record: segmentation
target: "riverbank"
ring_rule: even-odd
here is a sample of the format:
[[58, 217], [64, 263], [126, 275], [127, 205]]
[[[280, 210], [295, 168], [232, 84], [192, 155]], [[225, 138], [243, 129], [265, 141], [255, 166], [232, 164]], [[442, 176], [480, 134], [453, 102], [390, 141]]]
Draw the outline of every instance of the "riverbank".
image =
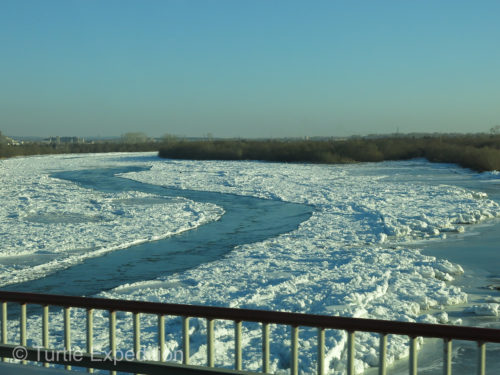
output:
[[28, 142], [17, 145], [0, 144], [0, 159], [7, 158], [25, 156], [47, 155], [70, 154], [101, 153], [130, 152], [139, 152], [158, 151], [159, 146], [158, 142], [142, 142], [128, 143], [116, 141], [98, 141], [89, 143], [60, 143], [34, 142]]
[[364, 137], [349, 138], [344, 140], [249, 140], [242, 139], [230, 140], [172, 141], [166, 142], [160, 147], [159, 156], [164, 158], [196, 160], [255, 160], [277, 162], [294, 162], [309, 163], [342, 164], [358, 162], [377, 162], [391, 160], [405, 160], [417, 158], [424, 158], [431, 162], [444, 163], [453, 163], [478, 171], [487, 171], [500, 170], [500, 135], [473, 134], [460, 136], [454, 135], [437, 135], [421, 137], [409, 136], [383, 136], [374, 138]]
[[74, 143], [52, 144], [33, 142], [14, 146], [0, 143], [0, 158], [35, 155], [128, 152], [158, 151], [159, 156], [163, 158], [195, 160], [255, 160], [275, 162], [317, 163], [328, 164], [345, 164], [361, 162], [376, 162], [392, 160], [407, 160], [417, 158], [423, 158], [435, 163], [454, 163], [466, 168], [478, 171], [489, 171], [500, 170], [500, 134], [472, 134], [462, 135], [434, 134], [423, 136], [412, 136], [408, 135], [365, 137], [352, 137], [340, 140], [326, 138], [319, 140], [276, 139], [256, 140], [249, 139], [189, 140], [170, 137], [161, 142], [137, 142], [131, 143], [103, 141], [92, 143]]

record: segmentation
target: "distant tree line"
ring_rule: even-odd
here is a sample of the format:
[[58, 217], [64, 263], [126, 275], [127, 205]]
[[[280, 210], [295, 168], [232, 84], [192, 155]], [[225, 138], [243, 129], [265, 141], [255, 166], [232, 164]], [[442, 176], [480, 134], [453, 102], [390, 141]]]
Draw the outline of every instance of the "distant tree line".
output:
[[154, 151], [158, 151], [159, 146], [158, 142], [149, 141], [147, 142], [132, 143], [114, 142], [110, 141], [108, 142], [84, 143], [68, 143], [52, 144], [40, 142], [31, 142], [20, 145], [13, 146], [0, 143], [0, 158], [5, 158], [17, 156], [52, 154], [83, 153], [96, 153], [119, 152], [133, 152]]
[[206, 160], [256, 160], [276, 162], [337, 163], [376, 162], [387, 160], [405, 160], [415, 158], [425, 158], [432, 162], [456, 163], [461, 166], [478, 171], [500, 170], [500, 134], [492, 131], [491, 134], [414, 136], [390, 136], [375, 138], [363, 138], [359, 137], [340, 140], [252, 140], [245, 139], [221, 140], [211, 139], [192, 141], [166, 135], [161, 143], [143, 137], [141, 133], [129, 133], [119, 141], [101, 141], [93, 143], [68, 143], [52, 144], [41, 142], [32, 142], [13, 146], [0, 141], [0, 158], [32, 155], [78, 153], [132, 152], [159, 151], [159, 156], [164, 158]]
[[246, 140], [242, 139], [232, 140], [204, 140], [200, 141], [174, 140], [165, 141], [160, 148], [159, 156], [164, 158], [210, 160], [257, 160], [278, 162], [339, 163], [370, 162], [377, 162], [387, 160], [403, 160], [415, 158], [425, 158], [432, 162], [456, 163], [463, 167], [469, 168], [478, 171], [500, 170], [500, 134], [448, 135], [426, 136], [421, 137], [405, 136], [390, 136], [370, 139], [366, 138], [351, 138], [344, 140]]

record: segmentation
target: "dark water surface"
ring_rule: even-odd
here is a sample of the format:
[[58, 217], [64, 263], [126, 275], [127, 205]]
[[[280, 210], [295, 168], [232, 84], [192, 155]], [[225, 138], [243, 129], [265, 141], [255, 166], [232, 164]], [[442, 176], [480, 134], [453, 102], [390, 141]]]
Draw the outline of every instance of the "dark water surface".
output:
[[55, 173], [52, 177], [71, 181], [85, 188], [108, 192], [137, 191], [168, 197], [183, 197], [199, 202], [213, 203], [224, 208], [225, 214], [219, 220], [162, 240], [135, 245], [125, 249], [113, 251], [98, 257], [87, 259], [82, 263], [35, 280], [3, 287], [5, 290], [87, 296], [125, 284], [154, 278], [182, 271], [221, 258], [236, 246], [259, 241], [295, 230], [300, 224], [311, 216], [313, 210], [311, 206], [245, 196], [212, 192], [171, 189], [114, 176], [118, 174], [149, 169], [140, 167], [123, 167], [117, 168], [71, 171]]

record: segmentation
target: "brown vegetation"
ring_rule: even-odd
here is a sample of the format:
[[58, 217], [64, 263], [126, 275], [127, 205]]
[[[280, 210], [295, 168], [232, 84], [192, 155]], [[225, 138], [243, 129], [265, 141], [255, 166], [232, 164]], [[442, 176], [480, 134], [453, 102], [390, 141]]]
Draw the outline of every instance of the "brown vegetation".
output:
[[446, 135], [418, 137], [406, 136], [391, 136], [376, 138], [352, 138], [345, 140], [210, 140], [197, 141], [179, 140], [173, 137], [166, 138], [162, 144], [155, 142], [142, 142], [132, 143], [122, 142], [74, 143], [51, 144], [36, 142], [13, 146], [0, 142], [0, 157], [7, 157], [46, 154], [123, 152], [156, 151], [160, 149], [159, 156], [165, 158], [205, 160], [256, 160], [276, 162], [337, 163], [374, 162], [388, 160], [403, 160], [422, 157], [432, 162], [454, 163], [478, 171], [500, 170], [500, 134], [479, 134], [458, 136]]
[[158, 151], [159, 144], [155, 142], [131, 143], [113, 142], [85, 143], [72, 143], [50, 144], [39, 142], [32, 142], [14, 146], [12, 145], [0, 144], [0, 158], [5, 158], [17, 156], [52, 154], [81, 153], [95, 153], [120, 152]]
[[165, 158], [207, 160], [257, 160], [277, 162], [343, 163], [362, 162], [376, 162], [386, 160], [403, 160], [421, 157], [433, 162], [455, 163], [467, 168], [479, 171], [500, 170], [500, 135], [468, 135], [460, 136], [442, 135], [438, 136], [414, 137], [406, 136], [373, 138], [353, 138], [346, 140], [324, 140], [316, 141], [296, 140], [292, 141], [286, 140], [216, 140], [194, 141], [172, 141], [166, 142], [161, 146], [159, 156]]

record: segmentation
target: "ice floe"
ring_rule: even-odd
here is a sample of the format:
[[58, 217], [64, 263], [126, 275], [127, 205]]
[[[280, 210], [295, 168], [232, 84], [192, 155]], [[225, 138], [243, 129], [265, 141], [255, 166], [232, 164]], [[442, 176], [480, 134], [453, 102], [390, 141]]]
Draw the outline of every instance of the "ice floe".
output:
[[474, 305], [466, 309], [466, 311], [480, 316], [498, 316], [499, 308], [500, 305], [497, 303], [482, 303], [484, 304], [480, 304]]

